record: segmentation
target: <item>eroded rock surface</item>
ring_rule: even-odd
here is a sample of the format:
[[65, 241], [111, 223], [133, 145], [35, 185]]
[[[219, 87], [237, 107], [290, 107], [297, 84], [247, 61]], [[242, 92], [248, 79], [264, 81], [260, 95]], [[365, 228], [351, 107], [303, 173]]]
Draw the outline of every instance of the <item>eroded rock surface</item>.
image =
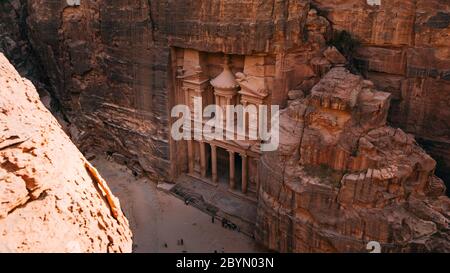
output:
[[305, 79], [309, 79], [301, 87], [310, 88], [317, 77], [307, 63], [317, 48], [310, 48], [314, 43], [301, 47], [307, 38], [305, 27], [311, 35], [308, 40], [324, 44], [325, 38], [312, 33], [323, 31], [328, 23], [325, 19], [308, 16], [309, 6], [308, 1], [251, 1], [231, 0], [211, 1], [207, 0], [169, 1], [116, 0], [84, 1], [78, 7], [69, 7], [65, 1], [21, 1], [27, 12], [26, 22], [29, 41], [42, 63], [57, 97], [71, 125], [69, 130], [72, 139], [82, 151], [95, 149], [110, 153], [118, 162], [126, 164], [138, 173], [144, 172], [159, 180], [173, 179], [171, 171], [172, 151], [171, 155], [169, 128], [171, 121], [169, 116], [173, 98], [173, 72], [177, 69], [173, 65], [175, 48], [193, 49], [206, 52], [246, 55], [257, 53], [272, 54], [275, 67], [273, 83], [279, 91], [274, 92], [274, 103], [285, 104], [287, 92]]
[[334, 29], [347, 31], [361, 43], [354, 57], [361, 70], [369, 79], [373, 81], [378, 89], [392, 94], [392, 105], [389, 115], [389, 121], [395, 126], [415, 135], [423, 146], [438, 162], [437, 174], [450, 186], [450, 31], [450, 0], [425, 0], [409, 1], [399, 0], [379, 1], [357, 0], [312, 0], [312, 2], [331, 23]]
[[412, 136], [398, 129], [386, 126], [386, 120], [391, 94], [375, 90], [372, 83], [348, 72], [345, 68], [337, 67], [332, 69], [312, 90], [310, 96], [293, 101], [281, 115], [280, 147], [278, 151], [265, 154], [261, 161], [261, 186], [258, 205], [257, 240], [275, 250], [301, 252], [331, 252], [364, 251], [369, 240], [381, 242], [383, 252], [422, 251], [450, 251], [449, 222], [450, 200], [444, 195], [445, 187], [442, 181], [434, 175], [435, 161], [419, 147]]
[[[314, 58], [304, 42], [323, 39], [307, 33], [330, 25], [335, 30], [346, 30], [362, 44], [353, 57], [358, 66], [379, 89], [392, 94], [392, 105], [388, 121], [419, 138], [420, 142], [438, 162], [437, 174], [445, 180], [449, 179], [450, 153], [450, 131], [449, 36], [450, 3], [446, 0], [392, 1], [345, 0], [277, 1], [273, 0], [257, 1], [140, 1], [84, 1], [79, 7], [69, 7], [65, 1], [10, 1], [4, 3], [3, 17], [8, 24], [4, 26], [5, 34], [4, 46], [15, 57], [19, 51], [29, 52], [29, 45], [21, 45], [27, 41], [31, 44], [37, 59], [41, 60], [52, 87], [72, 126], [70, 131], [73, 139], [82, 150], [96, 148], [116, 154], [118, 160], [139, 172], [144, 171], [159, 179], [169, 176], [170, 162], [170, 146], [167, 128], [170, 122], [166, 107], [171, 104], [173, 48], [191, 48], [199, 51], [246, 55], [260, 53], [277, 54], [274, 102], [284, 105], [288, 97], [286, 88], [311, 88], [317, 81], [313, 79], [298, 84], [291, 77], [314, 78], [309, 66], [299, 60]], [[318, 64], [322, 69], [332, 62], [343, 62], [342, 57], [329, 50], [326, 55], [328, 59], [316, 59], [310, 64]], [[26, 39], [20, 38], [15, 30], [20, 28], [27, 32]], [[310, 6], [317, 7], [321, 16], [312, 17]], [[291, 64], [299, 62], [293, 70]]]
[[[17, 29], [22, 28], [28, 30], [27, 39], [45, 70], [68, 119], [72, 139], [84, 151], [100, 150], [132, 168], [137, 174], [144, 172], [159, 180], [174, 180], [176, 155], [186, 151], [174, 149], [169, 133], [171, 121], [169, 114], [174, 102], [179, 49], [191, 49], [208, 53], [212, 59], [223, 53], [237, 56], [264, 56], [264, 81], [269, 87], [271, 103], [289, 107], [282, 116], [282, 143], [279, 153], [267, 155], [261, 163], [265, 167], [259, 208], [258, 239], [273, 249], [284, 251], [365, 251], [365, 244], [369, 239], [379, 240], [388, 251], [448, 250], [448, 200], [441, 195], [444, 189], [440, 180], [432, 174], [436, 163], [420, 149], [410, 135], [386, 126], [386, 116], [395, 125], [416, 136], [438, 162], [438, 174], [445, 178], [450, 160], [450, 126], [448, 70], [449, 66], [448, 21], [449, 2], [445, 0], [392, 1], [366, 0], [312, 0], [276, 1], [209, 0], [165, 1], [117, 0], [83, 1], [81, 6], [69, 7], [65, 1], [28, 1], [11, 0], [16, 11], [26, 11], [24, 18], [17, 12], [0, 10], [5, 18], [19, 18], [22, 23], [5, 25], [7, 41], [16, 39]], [[326, 46], [333, 30], [346, 30], [362, 44], [353, 57], [358, 66], [371, 83], [338, 68], [327, 74], [333, 66], [345, 66], [348, 62], [336, 48]], [[17, 53], [16, 46], [4, 46]], [[238, 62], [233, 69], [242, 68]]]
[[63, 131], [57, 121], [42, 104], [36, 91], [31, 82], [19, 75], [5, 57], [0, 53], [0, 252], [131, 252], [131, 233], [127, 220], [121, 211], [118, 199], [111, 195], [106, 184], [89, 164]]

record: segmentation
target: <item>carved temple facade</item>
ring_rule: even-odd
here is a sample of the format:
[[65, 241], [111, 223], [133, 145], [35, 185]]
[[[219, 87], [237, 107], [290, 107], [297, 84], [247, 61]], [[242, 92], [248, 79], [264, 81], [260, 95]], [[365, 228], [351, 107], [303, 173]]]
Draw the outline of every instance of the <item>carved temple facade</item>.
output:
[[[223, 125], [227, 124], [227, 120], [237, 118], [234, 114], [226, 113], [225, 109], [229, 105], [246, 107], [252, 105], [256, 110], [261, 105], [270, 105], [271, 93], [275, 71], [275, 61], [273, 57], [265, 55], [250, 56], [234, 55], [227, 55], [219, 53], [209, 53], [188, 49], [176, 49], [172, 67], [175, 67], [174, 71], [175, 93], [173, 105], [183, 104], [189, 106], [191, 113], [191, 128], [193, 136], [195, 128], [195, 122], [199, 122], [202, 127], [209, 120], [194, 114], [194, 100], [201, 98], [203, 110], [207, 105], [215, 105], [224, 110], [224, 114], [216, 118], [223, 118]], [[229, 140], [224, 136], [231, 131], [225, 125], [222, 129], [224, 135], [223, 139], [198, 139], [177, 141], [171, 144], [176, 147], [176, 162], [172, 162], [173, 170], [178, 175], [186, 174], [196, 178], [201, 183], [205, 182], [217, 187], [226, 188], [229, 192], [248, 199], [256, 201], [259, 184], [258, 172], [260, 153], [260, 139], [236, 138]], [[258, 132], [258, 122], [248, 122], [250, 117], [246, 116], [246, 124], [245, 135], [251, 131]], [[232, 134], [237, 134], [235, 129]]]

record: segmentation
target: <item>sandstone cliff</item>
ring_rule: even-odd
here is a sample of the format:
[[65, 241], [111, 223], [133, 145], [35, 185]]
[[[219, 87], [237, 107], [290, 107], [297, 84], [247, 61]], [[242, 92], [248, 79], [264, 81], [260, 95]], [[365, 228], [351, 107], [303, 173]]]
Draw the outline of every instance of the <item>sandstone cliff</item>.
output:
[[423, 146], [438, 162], [437, 174], [450, 185], [450, 32], [450, 0], [419, 0], [415, 1], [401, 0], [378, 1], [358, 0], [312, 0], [312, 2], [331, 23], [335, 30], [346, 30], [361, 43], [354, 57], [357, 64], [366, 77], [373, 81], [378, 89], [392, 93], [392, 105], [389, 115], [389, 120], [395, 126], [415, 135]]
[[31, 82], [20, 76], [4, 56], [0, 53], [0, 252], [131, 252], [131, 233], [127, 220], [121, 212], [119, 202], [111, 193], [106, 184], [73, 144], [55, 119], [42, 104], [36, 91]]
[[[171, 179], [171, 152], [169, 134], [170, 117], [168, 109], [172, 106], [173, 84], [172, 80], [174, 51], [177, 47], [194, 49], [209, 52], [223, 52], [229, 54], [241, 54], [266, 53], [277, 54], [275, 84], [280, 91], [275, 93], [277, 103], [283, 103], [289, 90], [298, 83], [286, 79], [286, 75], [311, 77], [311, 68], [304, 64], [313, 57], [311, 48], [301, 48], [306, 38], [304, 34], [309, 5], [307, 1], [253, 1], [231, 0], [211, 1], [207, 0], [165, 1], [120, 0], [116, 1], [83, 1], [79, 7], [69, 7], [65, 1], [27, 1], [13, 0], [3, 4], [4, 9], [0, 11], [5, 18], [11, 18], [15, 13], [7, 11], [9, 2], [26, 10], [26, 27], [28, 40], [45, 70], [55, 94], [71, 124], [70, 131], [72, 139], [82, 151], [97, 149], [111, 153], [113, 157], [139, 173], [143, 171], [157, 179]], [[294, 48], [300, 48], [300, 53], [283, 56]], [[318, 30], [327, 22], [318, 20], [315, 26]], [[295, 73], [292, 66], [299, 66], [302, 71]], [[10, 35], [11, 39], [18, 35]]]
[[[63, 1], [30, 1], [12, 0], [2, 4], [1, 16], [8, 24], [3, 25], [4, 47], [22, 66], [29, 67], [32, 59], [40, 60], [56, 98], [61, 102], [65, 113], [72, 124], [72, 137], [82, 150], [96, 148], [113, 153], [117, 159], [139, 172], [144, 171], [160, 179], [170, 176], [170, 143], [167, 128], [170, 121], [167, 108], [171, 106], [173, 49], [178, 47], [231, 54], [267, 53], [276, 55], [275, 102], [284, 105], [288, 90], [299, 87], [309, 89], [317, 81], [311, 77], [319, 71], [310, 69], [315, 64], [328, 65], [318, 60], [308, 61], [315, 56], [305, 44], [324, 39], [307, 33], [324, 27], [348, 31], [361, 44], [354, 56], [357, 66], [379, 89], [392, 94], [392, 106], [387, 119], [395, 125], [414, 135], [438, 162], [437, 175], [449, 181], [450, 143], [449, 80], [449, 18], [450, 4], [447, 0], [391, 1], [346, 0], [277, 1], [273, 0], [257, 1], [226, 0], [218, 1], [123, 1], [84, 1], [80, 7], [70, 7]], [[320, 16], [313, 20], [308, 14], [311, 6], [317, 7]], [[19, 51], [31, 57], [20, 60]], [[304, 82], [297, 81], [298, 76], [309, 80]]]
[[[107, 152], [139, 173], [143, 171], [160, 180], [174, 179], [173, 163], [177, 152], [169, 137], [170, 119], [169, 110], [174, 104], [177, 61], [177, 49], [192, 49], [213, 54], [264, 55], [270, 59], [270, 87], [272, 103], [289, 106], [283, 115], [283, 142], [279, 154], [270, 154], [262, 160], [264, 170], [257, 229], [258, 239], [270, 248], [282, 251], [363, 251], [367, 240], [379, 240], [388, 251], [448, 250], [448, 200], [442, 197], [443, 184], [434, 174], [435, 162], [420, 149], [410, 135], [386, 125], [386, 120], [416, 136], [420, 142], [438, 161], [436, 174], [447, 179], [450, 159], [449, 64], [449, 2], [445, 0], [390, 1], [362, 0], [299, 0], [289, 1], [195, 0], [179, 1], [151, 0], [83, 1], [80, 7], [70, 7], [63, 1], [41, 1], [10, 0], [0, 4], [16, 10], [0, 9], [0, 18], [19, 18], [22, 23], [3, 25], [3, 36], [15, 41], [21, 28], [27, 31], [26, 41], [15, 46], [6, 47], [7, 51], [28, 51], [27, 46], [34, 49], [36, 59], [41, 61], [54, 92], [70, 122], [71, 137], [82, 150], [98, 149]], [[338, 68], [327, 74], [333, 66], [344, 66], [349, 63], [335, 48], [327, 46], [334, 30], [347, 30], [361, 45], [352, 56], [355, 65], [371, 83]]]
[[372, 83], [348, 72], [345, 68], [338, 67], [332, 69], [312, 90], [310, 96], [292, 101], [289, 107], [281, 114], [280, 147], [277, 152], [266, 153], [261, 160], [261, 186], [258, 205], [257, 240], [272, 249], [285, 252], [335, 252], [364, 251], [369, 241], [381, 242], [383, 252], [450, 251], [449, 222], [450, 200], [444, 195], [445, 187], [442, 181], [434, 175], [435, 161], [418, 146], [413, 137], [398, 129], [386, 126], [390, 94], [375, 90]]

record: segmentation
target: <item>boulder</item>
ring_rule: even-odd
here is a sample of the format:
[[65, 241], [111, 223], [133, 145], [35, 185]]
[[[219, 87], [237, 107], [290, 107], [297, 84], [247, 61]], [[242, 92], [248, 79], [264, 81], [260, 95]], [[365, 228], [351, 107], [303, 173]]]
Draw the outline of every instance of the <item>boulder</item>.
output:
[[40, 100], [35, 88], [27, 79], [20, 77], [8, 60], [0, 52], [0, 252], [131, 252], [132, 242], [128, 222], [121, 210], [119, 200], [113, 196], [106, 183], [75, 146]]

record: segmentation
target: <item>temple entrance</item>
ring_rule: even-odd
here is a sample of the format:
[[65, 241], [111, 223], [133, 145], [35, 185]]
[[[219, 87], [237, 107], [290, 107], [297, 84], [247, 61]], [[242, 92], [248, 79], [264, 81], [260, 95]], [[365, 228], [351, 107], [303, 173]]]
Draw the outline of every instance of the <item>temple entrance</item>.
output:
[[[246, 230], [251, 234], [256, 218], [256, 207], [258, 196], [259, 181], [258, 172], [261, 153], [260, 146], [260, 140], [247, 138], [232, 139], [226, 138], [224, 133], [224, 137], [212, 139], [202, 138], [192, 138], [179, 140], [169, 139], [172, 178], [176, 183], [177, 190], [173, 192], [182, 198], [192, 201], [192, 196], [201, 201], [191, 203], [199, 206], [201, 210], [225, 217], [229, 220], [242, 223], [240, 227], [241, 231]], [[262, 105], [271, 105], [271, 98], [272, 80], [275, 76], [276, 57], [272, 55], [260, 54], [250, 55], [226, 54], [218, 52], [204, 52], [193, 49], [173, 47], [171, 51], [171, 79], [168, 86], [171, 93], [169, 99], [169, 106], [184, 105], [189, 106], [191, 124], [205, 125], [209, 118], [195, 119], [194, 102], [201, 100], [202, 112], [208, 105], [215, 105], [225, 110], [228, 106], [253, 106], [257, 108]], [[256, 130], [258, 125], [247, 122], [246, 132], [251, 128]], [[229, 118], [239, 117], [222, 115], [224, 125]], [[170, 123], [174, 124], [180, 117], [171, 117]], [[191, 137], [195, 133], [193, 125], [191, 131]]]
[[[221, 187], [226, 187], [231, 189], [230, 184], [230, 152], [225, 149], [220, 147], [216, 147], [217, 157], [217, 177], [218, 182]], [[231, 190], [240, 190], [242, 186], [242, 157], [238, 154], [234, 152], [234, 188]], [[209, 175], [208, 178], [212, 178], [212, 172], [210, 177]]]
[[236, 150], [232, 147], [227, 148], [228, 143], [220, 143], [221, 146], [204, 141], [188, 141], [188, 170], [187, 174], [195, 178], [208, 183], [221, 189], [227, 191], [256, 200], [257, 196], [258, 179], [257, 158], [246, 154], [245, 151]]
[[[265, 79], [268, 72], [273, 71], [274, 59], [270, 56], [260, 55], [250, 56], [203, 52], [192, 49], [173, 48], [172, 54], [172, 90], [171, 105], [186, 105], [190, 107], [190, 114], [191, 124], [195, 124], [199, 120], [194, 120], [193, 106], [196, 99], [201, 99], [203, 111], [207, 105], [217, 105], [223, 110], [230, 106], [253, 106], [268, 105], [270, 101], [269, 87]], [[195, 180], [205, 182], [217, 192], [230, 193], [234, 196], [255, 202], [258, 197], [258, 164], [261, 153], [259, 146], [260, 141], [248, 138], [230, 140], [226, 138], [224, 133], [224, 137], [215, 139], [189, 139], [171, 142], [171, 165], [175, 177], [185, 175], [189, 176]], [[223, 125], [231, 117], [223, 116]], [[200, 125], [205, 125], [207, 119], [203, 118]], [[258, 126], [248, 124], [248, 130], [252, 126]]]

